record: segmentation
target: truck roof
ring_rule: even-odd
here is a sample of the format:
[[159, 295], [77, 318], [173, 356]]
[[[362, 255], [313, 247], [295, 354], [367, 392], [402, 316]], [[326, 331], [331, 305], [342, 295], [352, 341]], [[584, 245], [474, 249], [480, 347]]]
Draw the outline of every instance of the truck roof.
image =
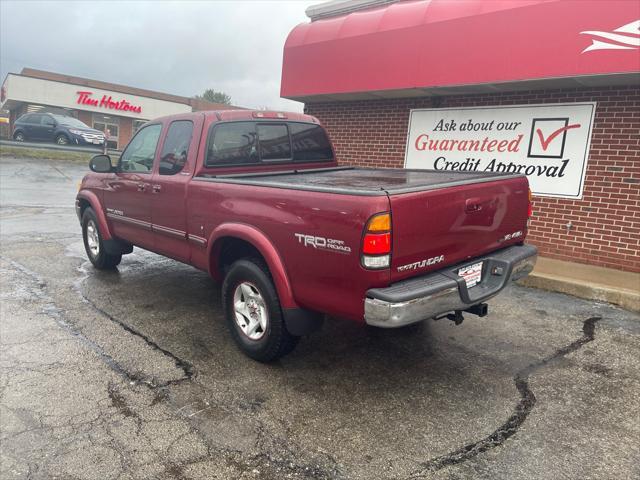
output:
[[208, 116], [215, 116], [221, 121], [254, 120], [259, 120], [270, 119], [281, 120], [298, 121], [314, 123], [319, 123], [319, 121], [313, 116], [295, 112], [274, 111], [258, 110], [220, 110], [216, 111], [208, 111], [203, 113]]
[[218, 121], [266, 120], [289, 121], [294, 121], [320, 124], [320, 122], [315, 117], [301, 113], [280, 111], [262, 110], [232, 109], [230, 110], [220, 110], [202, 111], [178, 114], [161, 117], [153, 120], [167, 121], [174, 118], [179, 119], [186, 119], [195, 117], [199, 115], [203, 115], [208, 118], [214, 117]]

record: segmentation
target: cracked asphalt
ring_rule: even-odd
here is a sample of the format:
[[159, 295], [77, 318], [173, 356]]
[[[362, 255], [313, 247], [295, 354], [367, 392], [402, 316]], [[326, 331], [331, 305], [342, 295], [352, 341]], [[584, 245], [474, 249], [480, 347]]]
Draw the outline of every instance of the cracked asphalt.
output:
[[272, 365], [261, 365], [240, 354], [227, 333], [221, 314], [219, 287], [202, 272], [137, 248], [115, 272], [98, 272], [86, 261], [74, 208], [76, 186], [87, 167], [69, 162], [0, 157], [0, 479], [459, 479], [470, 478], [505, 479], [629, 479], [640, 477], [640, 316], [605, 304], [514, 286], [490, 302], [490, 316], [480, 319], [470, 315], [460, 327], [443, 319], [396, 331], [365, 328], [329, 318], [321, 331], [303, 339], [294, 353]]

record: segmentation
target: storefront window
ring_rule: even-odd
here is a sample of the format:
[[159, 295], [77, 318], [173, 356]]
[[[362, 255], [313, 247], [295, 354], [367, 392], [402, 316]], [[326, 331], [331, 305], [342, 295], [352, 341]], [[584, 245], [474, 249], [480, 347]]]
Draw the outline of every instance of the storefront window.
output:
[[132, 134], [134, 134], [148, 121], [146, 120], [133, 120], [133, 129]]
[[93, 117], [93, 128], [104, 132], [108, 135], [107, 148], [118, 149], [119, 131], [119, 118], [104, 115], [94, 114]]

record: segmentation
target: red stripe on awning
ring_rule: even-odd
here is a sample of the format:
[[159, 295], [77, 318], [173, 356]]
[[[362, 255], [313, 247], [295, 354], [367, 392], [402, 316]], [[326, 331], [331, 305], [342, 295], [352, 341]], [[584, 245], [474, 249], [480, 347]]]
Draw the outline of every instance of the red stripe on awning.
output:
[[[299, 25], [290, 33], [284, 48], [281, 96], [294, 99], [322, 95], [447, 87], [465, 85], [498, 84], [531, 80], [632, 73], [640, 73], [640, 50], [637, 46], [640, 32], [629, 32], [629, 24], [640, 20], [640, 4], [633, 0], [586, 1], [582, 0], [426, 0], [398, 2], [387, 6]], [[594, 42], [604, 42], [604, 48], [593, 48]], [[615, 31], [626, 25], [626, 32]]]

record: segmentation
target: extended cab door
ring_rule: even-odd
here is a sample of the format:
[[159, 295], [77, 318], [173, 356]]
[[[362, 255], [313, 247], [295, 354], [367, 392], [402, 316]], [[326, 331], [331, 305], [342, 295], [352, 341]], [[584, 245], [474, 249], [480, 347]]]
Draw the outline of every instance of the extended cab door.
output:
[[188, 262], [190, 257], [190, 249], [187, 234], [187, 222], [186, 201], [187, 187], [194, 170], [203, 121], [203, 115], [195, 118], [175, 120], [169, 124], [152, 178], [151, 193], [151, 213], [154, 237], [155, 251], [184, 262]]
[[140, 129], [122, 153], [116, 172], [105, 181], [107, 187], [104, 194], [104, 201], [107, 216], [111, 224], [113, 233], [119, 238], [148, 249], [153, 249], [153, 238], [151, 226], [151, 206], [150, 202], [152, 169], [162, 128], [162, 124], [151, 124]]

